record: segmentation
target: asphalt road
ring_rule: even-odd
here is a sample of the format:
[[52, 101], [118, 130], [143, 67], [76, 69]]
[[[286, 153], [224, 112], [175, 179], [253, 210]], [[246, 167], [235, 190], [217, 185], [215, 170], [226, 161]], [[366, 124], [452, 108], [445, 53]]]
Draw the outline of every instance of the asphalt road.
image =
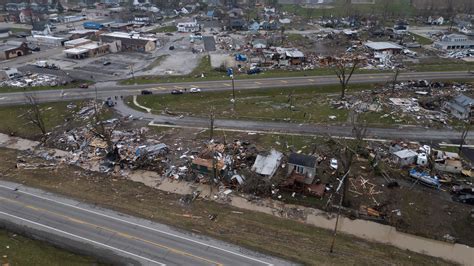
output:
[[164, 225], [126, 215], [64, 198], [39, 190], [8, 182], [0, 182], [0, 224], [15, 224], [28, 234], [35, 235], [61, 246], [111, 261], [115, 264], [154, 265], [287, 265], [291, 263], [279, 259], [260, 254], [232, 245], [205, 237], [176, 230]]
[[[329, 125], [281, 122], [239, 120], [225, 119], [216, 119], [214, 122], [215, 130], [222, 129], [231, 131], [252, 132], [277, 133], [301, 135], [324, 136], [353, 137], [351, 125], [343, 125], [335, 126]], [[461, 138], [461, 132], [450, 129], [435, 129], [411, 126], [406, 126], [397, 128], [367, 128], [366, 138], [374, 140], [385, 140], [406, 139], [416, 141], [429, 142], [452, 142], [456, 143]], [[147, 119], [152, 121], [150, 125], [176, 127], [204, 129], [208, 129], [210, 124], [210, 119], [201, 117], [182, 117], [158, 115], [138, 111], [129, 107], [119, 100], [114, 108], [123, 116], [130, 116]], [[474, 134], [470, 133], [466, 139], [469, 140], [474, 140]]]
[[[41, 102], [67, 101], [72, 100], [94, 98], [97, 90], [97, 97], [101, 98], [105, 98], [116, 95], [121, 95], [123, 96], [140, 94], [140, 91], [144, 89], [152, 90], [154, 94], [167, 93], [174, 89], [183, 89], [193, 87], [201, 88], [205, 91], [223, 91], [232, 89], [232, 84], [230, 80], [212, 81], [200, 81], [196, 78], [196, 82], [167, 83], [136, 85], [118, 85], [114, 82], [109, 82], [99, 83], [86, 89], [51, 90], [31, 92], [35, 94], [37, 99]], [[339, 80], [333, 75], [329, 76], [288, 77], [278, 78], [248, 79], [236, 80], [235, 85], [235, 89], [241, 90], [248, 89], [280, 88], [314, 85], [325, 85], [338, 84]], [[449, 80], [474, 79], [474, 75], [464, 71], [456, 72], [436, 72], [402, 73], [398, 78], [399, 81], [424, 79], [431, 80]], [[385, 83], [393, 78], [393, 74], [389, 73], [381, 73], [377, 74], [362, 74], [354, 75], [351, 80], [351, 84], [360, 83]], [[24, 104], [24, 91], [20, 91], [15, 93], [4, 93], [0, 94], [0, 105]]]

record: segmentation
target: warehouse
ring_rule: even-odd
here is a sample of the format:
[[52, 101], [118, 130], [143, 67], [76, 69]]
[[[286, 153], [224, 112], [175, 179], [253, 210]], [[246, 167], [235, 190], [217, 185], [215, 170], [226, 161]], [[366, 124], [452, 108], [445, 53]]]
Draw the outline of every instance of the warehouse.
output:
[[32, 35], [34, 36], [30, 36], [26, 37], [27, 41], [38, 45], [55, 46], [62, 46], [65, 41], [67, 41], [67, 39], [62, 37], [58, 37], [46, 35]]

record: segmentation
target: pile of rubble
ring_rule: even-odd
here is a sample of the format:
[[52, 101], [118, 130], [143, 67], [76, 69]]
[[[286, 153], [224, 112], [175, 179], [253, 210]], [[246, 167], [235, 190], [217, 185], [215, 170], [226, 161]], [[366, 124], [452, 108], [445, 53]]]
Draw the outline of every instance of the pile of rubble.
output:
[[369, 91], [365, 91], [347, 96], [344, 101], [330, 99], [329, 104], [335, 108], [340, 109], [347, 109], [354, 110], [359, 113], [368, 112], [379, 112], [384, 111], [380, 118], [391, 117], [395, 123], [402, 123], [406, 117], [412, 120], [431, 125], [448, 125], [450, 120], [454, 119], [444, 108], [445, 104], [453, 99], [454, 96], [460, 93], [468, 93], [472, 91], [472, 86], [467, 84], [451, 83], [431, 82], [424, 80], [417, 81], [399, 82], [395, 84], [388, 84], [380, 88]]
[[19, 77], [17, 78], [0, 82], [0, 86], [11, 87], [17, 87], [21, 88], [25, 87], [48, 86], [52, 86], [63, 85], [67, 83], [66, 81], [61, 78], [57, 76], [46, 74], [31, 74], [31, 75]]

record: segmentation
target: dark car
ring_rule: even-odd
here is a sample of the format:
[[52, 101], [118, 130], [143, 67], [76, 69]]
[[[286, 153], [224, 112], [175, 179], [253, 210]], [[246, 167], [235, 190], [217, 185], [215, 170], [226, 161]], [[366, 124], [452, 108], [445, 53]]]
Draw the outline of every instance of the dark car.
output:
[[173, 46], [171, 46], [170, 45], [169, 50], [174, 50], [176, 48]]
[[105, 104], [109, 107], [113, 107], [115, 105], [113, 100], [111, 100], [113, 99], [109, 97], [105, 102]]
[[112, 63], [110, 61], [107, 61], [103, 62], [103, 64], [104, 66], [109, 65]]
[[172, 89], [171, 94], [175, 95], [179, 95], [184, 93], [183, 92], [182, 90], [173, 90]]
[[457, 186], [453, 186], [451, 192], [454, 194], [461, 195], [465, 194], [469, 194], [474, 195], [474, 187], [470, 186], [462, 185], [455, 185]]
[[142, 90], [141, 93], [141, 95], [151, 95], [152, 93], [152, 91], [148, 90]]
[[257, 74], [261, 73], [261, 69], [259, 68], [254, 68], [247, 71], [247, 73], [248, 75]]
[[40, 47], [36, 46], [31, 46], [30, 49], [31, 51], [35, 51], [36, 52], [40, 51]]
[[452, 197], [453, 201], [459, 202], [467, 204], [474, 205], [474, 195], [469, 195], [468, 194], [464, 195], [454, 196]]

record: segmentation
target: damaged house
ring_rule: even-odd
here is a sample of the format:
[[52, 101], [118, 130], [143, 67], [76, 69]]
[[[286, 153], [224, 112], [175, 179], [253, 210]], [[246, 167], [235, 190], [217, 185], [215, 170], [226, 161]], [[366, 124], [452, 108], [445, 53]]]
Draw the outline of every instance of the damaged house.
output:
[[463, 171], [462, 163], [458, 154], [457, 153], [447, 152], [439, 150], [434, 150], [434, 155], [435, 161], [434, 168], [439, 171], [455, 174], [459, 174]]
[[279, 64], [282, 65], [299, 65], [303, 63], [305, 59], [304, 53], [295, 48], [287, 48], [277, 47], [276, 49], [276, 53], [279, 59]]
[[295, 153], [291, 153], [288, 159], [288, 175], [299, 175], [304, 177], [304, 184], [312, 184], [314, 179], [316, 175], [316, 168], [318, 160], [317, 157], [301, 154]]
[[474, 99], [473, 99], [462, 94], [461, 94], [450, 101], [445, 103], [443, 107], [447, 111], [452, 115], [457, 118], [463, 120], [467, 119], [471, 117], [472, 117], [474, 104]]
[[268, 153], [260, 154], [258, 154], [256, 159], [251, 169], [253, 171], [258, 174], [269, 178], [273, 177], [277, 170], [280, 164], [283, 154], [273, 149]]

